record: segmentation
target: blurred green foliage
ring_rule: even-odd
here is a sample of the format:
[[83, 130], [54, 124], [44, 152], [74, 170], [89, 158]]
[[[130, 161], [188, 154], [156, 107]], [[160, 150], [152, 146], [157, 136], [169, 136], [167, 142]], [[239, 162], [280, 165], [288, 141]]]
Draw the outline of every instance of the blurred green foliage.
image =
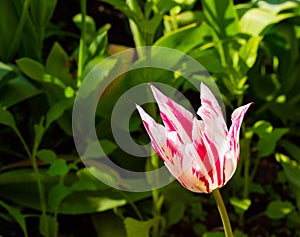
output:
[[[75, 37], [77, 47], [71, 52], [63, 48], [59, 42], [53, 42], [50, 51], [45, 55], [44, 43], [51, 33], [51, 19], [57, 4], [57, 0], [2, 0], [0, 4], [0, 152], [1, 156], [0, 173], [0, 217], [8, 221], [18, 223], [24, 236], [28, 236], [28, 218], [39, 218], [38, 232], [44, 236], [58, 236], [60, 229], [58, 216], [64, 214], [73, 215], [89, 213], [98, 236], [132, 236], [224, 236], [218, 229], [221, 224], [212, 199], [206, 195], [195, 195], [185, 190], [175, 182], [155, 192], [131, 193], [115, 190], [99, 182], [82, 164], [73, 144], [72, 131], [72, 106], [77, 92], [86, 75], [100, 62], [116, 51], [127, 48], [110, 44], [108, 37], [110, 24], [97, 28], [94, 19], [86, 14], [85, 1], [81, 0], [81, 8], [73, 20], [81, 34]], [[233, 178], [223, 190], [224, 199], [229, 210], [236, 236], [300, 236], [300, 143], [299, 77], [300, 1], [255, 0], [241, 3], [230, 0], [173, 1], [159, 0], [138, 1], [134, 0], [104, 0], [123, 13], [129, 23], [135, 46], [160, 46], [172, 48], [190, 55], [202, 64], [212, 75], [222, 94], [227, 109], [231, 110], [250, 101], [255, 102], [244, 123], [241, 134], [241, 155], [237, 171]], [[106, 113], [96, 113], [96, 127], [104, 128], [99, 139], [107, 148], [107, 152], [116, 163], [124, 164], [134, 170], [145, 170], [149, 168], [149, 161], [127, 157], [116, 144], [110, 130], [110, 114], [117, 99], [129, 88], [144, 81], [143, 70], [128, 73], [118, 79], [109, 89], [102, 101]], [[159, 72], [155, 69], [148, 69], [148, 73], [154, 76], [151, 80], [167, 83], [187, 95], [197, 93], [193, 87], [177, 74]], [[135, 138], [142, 143], [147, 140], [137, 115], [133, 114], [130, 125]], [[119, 63], [112, 61], [110, 67], [98, 77], [103, 77]], [[112, 178], [108, 171], [107, 178]]]

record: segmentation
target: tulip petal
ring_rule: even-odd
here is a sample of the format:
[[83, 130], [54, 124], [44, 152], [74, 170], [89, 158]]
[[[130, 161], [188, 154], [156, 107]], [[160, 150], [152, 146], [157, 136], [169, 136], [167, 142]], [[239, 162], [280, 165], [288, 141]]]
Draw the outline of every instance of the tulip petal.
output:
[[227, 137], [228, 131], [224, 117], [220, 106], [218, 102], [213, 94], [207, 86], [203, 83], [201, 83], [201, 106], [197, 112], [199, 116], [203, 119], [204, 125], [204, 129], [202, 129], [202, 134], [203, 142], [206, 148], [208, 153], [207, 157], [208, 161], [203, 161], [207, 163], [209, 162], [214, 169], [213, 173], [216, 174], [217, 179], [214, 181], [217, 186], [222, 186], [224, 182], [224, 172], [223, 174], [224, 166], [224, 160], [225, 154], [228, 150]]
[[204, 122], [205, 126], [205, 133], [206, 133], [208, 137], [213, 138], [214, 141], [221, 141], [225, 138], [226, 138], [228, 131], [224, 117], [220, 106], [218, 102], [213, 94], [207, 86], [203, 83], [201, 83], [201, 87], [200, 89], [201, 93], [200, 97], [201, 101], [201, 105], [197, 112], [197, 114], [201, 117]]
[[232, 124], [229, 130], [227, 141], [229, 145], [229, 149], [227, 153], [225, 155], [225, 161], [226, 165], [224, 170], [225, 180], [224, 184], [231, 178], [234, 173], [236, 169], [239, 158], [240, 153], [239, 142], [239, 136], [241, 124], [245, 114], [252, 103], [249, 103], [245, 105], [238, 108], [234, 110], [231, 117], [232, 123]]
[[141, 117], [145, 128], [147, 132], [150, 137], [152, 144], [152, 146], [156, 153], [164, 160], [166, 159], [165, 155], [162, 149], [163, 145], [165, 144], [166, 138], [166, 128], [161, 125], [155, 122], [152, 117], [151, 117], [138, 105], [136, 105], [136, 107]]
[[152, 85], [150, 84], [153, 94], [158, 104], [160, 111], [161, 117], [168, 131], [177, 131], [177, 132], [180, 136], [180, 137], [183, 141], [187, 142], [191, 141], [192, 135], [192, 124], [193, 114], [180, 105], [175, 102], [171, 99], [163, 94], [156, 88]]

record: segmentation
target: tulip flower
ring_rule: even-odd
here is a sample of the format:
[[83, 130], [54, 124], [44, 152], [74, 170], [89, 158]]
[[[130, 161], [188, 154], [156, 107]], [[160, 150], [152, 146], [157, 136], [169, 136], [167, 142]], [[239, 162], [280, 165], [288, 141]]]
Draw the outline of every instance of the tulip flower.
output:
[[213, 94], [205, 84], [201, 83], [200, 90], [201, 106], [196, 113], [203, 119], [199, 121], [196, 116], [163, 94], [151, 84], [150, 86], [159, 107], [160, 113], [164, 126], [155, 122], [140, 106], [136, 105], [143, 122], [145, 128], [150, 137], [153, 149], [163, 160], [166, 166], [171, 173], [185, 188], [197, 193], [210, 193], [212, 192], [217, 203], [223, 224], [226, 236], [233, 236], [227, 212], [218, 188], [224, 186], [232, 177], [236, 169], [240, 154], [239, 145], [239, 132], [243, 118], [251, 103], [249, 103], [234, 110], [231, 116], [232, 123], [228, 131], [221, 108], [217, 100]]
[[209, 193], [218, 188], [223, 186], [230, 180], [236, 169], [239, 158], [239, 131], [243, 118], [251, 103], [237, 108], [231, 115], [232, 124], [228, 131], [226, 124], [221, 108], [213, 94], [205, 84], [201, 83], [201, 106], [196, 113], [203, 119], [198, 121], [197, 117], [183, 107], [164, 95], [152, 85], [150, 85], [156, 101], [157, 101], [164, 126], [155, 122], [138, 104], [137, 107], [146, 130], [150, 137], [152, 142], [152, 146], [155, 151], [163, 160], [166, 166], [173, 176], [186, 188], [194, 192], [205, 193]]

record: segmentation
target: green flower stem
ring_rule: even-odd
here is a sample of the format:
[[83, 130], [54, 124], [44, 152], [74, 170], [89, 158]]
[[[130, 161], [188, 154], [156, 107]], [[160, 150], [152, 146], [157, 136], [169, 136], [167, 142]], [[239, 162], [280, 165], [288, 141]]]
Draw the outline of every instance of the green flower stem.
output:
[[224, 203], [222, 197], [218, 188], [212, 192], [212, 193], [217, 204], [218, 209], [221, 217], [226, 237], [233, 237], [233, 235], [230, 222], [229, 219]]
[[78, 63], [77, 80], [77, 87], [80, 87], [81, 85], [83, 71], [85, 63], [86, 45], [86, 0], [82, 0], [80, 1], [81, 11], [81, 15], [82, 19], [81, 24], [81, 35], [79, 45]]

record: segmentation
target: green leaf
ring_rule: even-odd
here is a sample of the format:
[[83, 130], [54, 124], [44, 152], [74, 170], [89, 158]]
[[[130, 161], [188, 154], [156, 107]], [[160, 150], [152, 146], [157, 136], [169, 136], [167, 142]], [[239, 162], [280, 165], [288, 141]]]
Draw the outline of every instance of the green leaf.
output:
[[177, 223], [183, 218], [185, 210], [185, 203], [183, 202], [177, 202], [175, 203], [174, 204], [173, 203], [168, 212], [168, 226], [170, 226]]
[[71, 86], [75, 84], [75, 80], [72, 77], [69, 71], [70, 69], [69, 57], [62, 47], [61, 47], [59, 43], [55, 43], [52, 48], [47, 58], [46, 63], [45, 71], [49, 74], [57, 78], [65, 84]]
[[23, 232], [25, 237], [27, 237], [27, 230], [24, 216], [22, 214], [19, 210], [14, 207], [7, 204], [0, 200], [0, 206], [1, 206], [7, 210], [8, 212], [14, 219], [19, 225], [21, 228]]
[[295, 8], [299, 7], [299, 2], [289, 1], [268, 0], [267, 0], [260, 0], [255, 3], [262, 9], [265, 9], [274, 13], [275, 14], [277, 14], [282, 11], [285, 10], [293, 8]]
[[27, 78], [20, 74], [14, 78], [10, 79], [3, 87], [1, 90], [0, 97], [0, 103], [1, 105], [6, 107], [10, 107], [18, 103], [35, 96], [41, 93], [41, 90], [37, 89], [34, 85], [27, 80]]
[[59, 184], [58, 184], [54, 186], [49, 190], [48, 197], [48, 202], [49, 206], [53, 211], [58, 210], [58, 209], [60, 205], [63, 200], [64, 199], [72, 192], [71, 189], [63, 185]]
[[256, 36], [252, 36], [246, 43], [242, 45], [242, 46], [239, 50], [239, 54], [242, 60], [244, 61], [248, 68], [250, 68], [254, 65], [255, 61], [256, 61], [258, 48], [260, 43], [262, 39], [262, 37]]
[[47, 113], [46, 118], [46, 128], [48, 128], [52, 122], [53, 122], [58, 119], [63, 115], [64, 111], [68, 109], [72, 106], [74, 101], [72, 97], [71, 99], [65, 99], [58, 102], [52, 105]]
[[203, 12], [207, 20], [207, 21], [215, 31], [219, 37], [220, 39], [225, 38], [229, 36], [235, 35], [240, 32], [239, 31], [239, 27], [238, 16], [234, 6], [233, 0], [221, 0], [223, 1], [215, 0], [202, 0], [203, 10]]
[[96, 57], [105, 55], [108, 49], [108, 30], [110, 29], [110, 25], [109, 24], [105, 24], [100, 30], [98, 30], [97, 34], [89, 46], [89, 51], [91, 59], [93, 59]]
[[44, 66], [40, 63], [30, 58], [21, 58], [17, 60], [16, 59], [16, 63], [22, 72], [27, 76], [32, 79], [39, 81], [43, 81], [43, 78], [45, 73]]
[[[127, 198], [131, 203], [151, 197], [151, 192], [137, 193], [126, 193], [126, 200], [124, 197], [120, 192], [121, 191], [106, 186], [106, 188], [101, 188], [99, 183], [99, 190], [95, 191], [90, 191], [86, 190], [73, 192], [64, 199], [62, 201], [59, 208], [59, 213], [64, 214], [82, 214], [100, 212], [106, 211], [118, 207], [123, 206], [128, 203]], [[38, 191], [36, 183], [36, 173], [31, 169], [27, 168], [4, 172], [0, 173], [0, 198], [4, 198], [22, 206], [31, 208], [36, 210], [40, 210], [40, 203]], [[45, 192], [48, 193], [51, 187], [52, 187], [58, 183], [59, 177], [57, 176], [50, 176], [46, 169], [40, 168], [40, 174], [45, 186]], [[71, 186], [77, 181], [77, 177], [73, 173], [69, 173], [64, 177], [65, 183]]]
[[289, 130], [288, 128], [277, 128], [273, 129], [273, 127], [269, 122], [265, 121], [259, 121], [254, 124], [252, 131], [256, 133], [259, 137], [260, 138], [257, 145], [258, 153], [258, 157], [264, 157], [269, 155], [273, 153], [276, 147], [277, 143], [282, 136], [286, 134]]
[[289, 18], [294, 17], [294, 14], [287, 13], [285, 14], [276, 15], [271, 12], [267, 10], [257, 8], [253, 8], [249, 10], [242, 16], [242, 17], [240, 21], [241, 32], [255, 36], [259, 36], [259, 35], [263, 34], [265, 29], [273, 24], [277, 23], [281, 21]]
[[109, 187], [101, 182], [86, 168], [79, 170], [76, 174], [78, 178], [78, 182], [77, 180], [71, 187], [71, 190], [78, 191], [86, 191], [84, 190], [92, 191], [108, 189]]
[[300, 189], [300, 164], [297, 162], [282, 154], [276, 154], [276, 159], [280, 162], [287, 177], [289, 181], [290, 182], [295, 185]]
[[231, 205], [233, 205], [236, 212], [237, 213], [245, 213], [243, 212], [247, 211], [251, 204], [251, 200], [249, 199], [245, 199], [231, 198], [230, 201]]
[[51, 165], [48, 171], [48, 173], [52, 176], [57, 176], [55, 175], [63, 176], [67, 174], [68, 172], [68, 167], [66, 161], [62, 159], [56, 159]]
[[124, 222], [127, 235], [127, 237], [137, 237], [135, 236], [144, 237], [149, 237], [149, 234], [150, 230], [153, 226], [157, 220], [153, 219], [146, 221], [141, 221], [128, 217], [129, 218], [125, 218]]
[[[89, 16], [86, 16], [85, 18], [86, 30], [87, 34], [89, 34], [94, 35], [96, 32], [96, 25], [93, 18]], [[78, 14], [73, 17], [73, 21], [78, 28], [81, 29], [82, 25], [82, 14], [78, 13], [80, 14]]]
[[57, 158], [57, 156], [53, 150], [45, 149], [41, 149], [43, 150], [39, 150], [36, 155], [37, 155], [37, 157], [44, 161], [46, 164], [50, 164], [54, 163], [54, 162]]
[[271, 219], [281, 219], [283, 218], [294, 210], [295, 208], [292, 203], [291, 203], [287, 201], [273, 201], [269, 203], [265, 212], [265, 215]]
[[[167, 47], [179, 50], [180, 51], [186, 53], [198, 46], [206, 42], [205, 38], [212, 35], [213, 31], [212, 30], [206, 23], [202, 23], [200, 26], [193, 24], [183, 27], [168, 33], [156, 41], [154, 45], [157, 46]], [[190, 37], [185, 37], [188, 35]]]
[[1, 107], [0, 108], [0, 124], [2, 124], [10, 127], [14, 130], [17, 130], [16, 123], [14, 118], [10, 112]]

